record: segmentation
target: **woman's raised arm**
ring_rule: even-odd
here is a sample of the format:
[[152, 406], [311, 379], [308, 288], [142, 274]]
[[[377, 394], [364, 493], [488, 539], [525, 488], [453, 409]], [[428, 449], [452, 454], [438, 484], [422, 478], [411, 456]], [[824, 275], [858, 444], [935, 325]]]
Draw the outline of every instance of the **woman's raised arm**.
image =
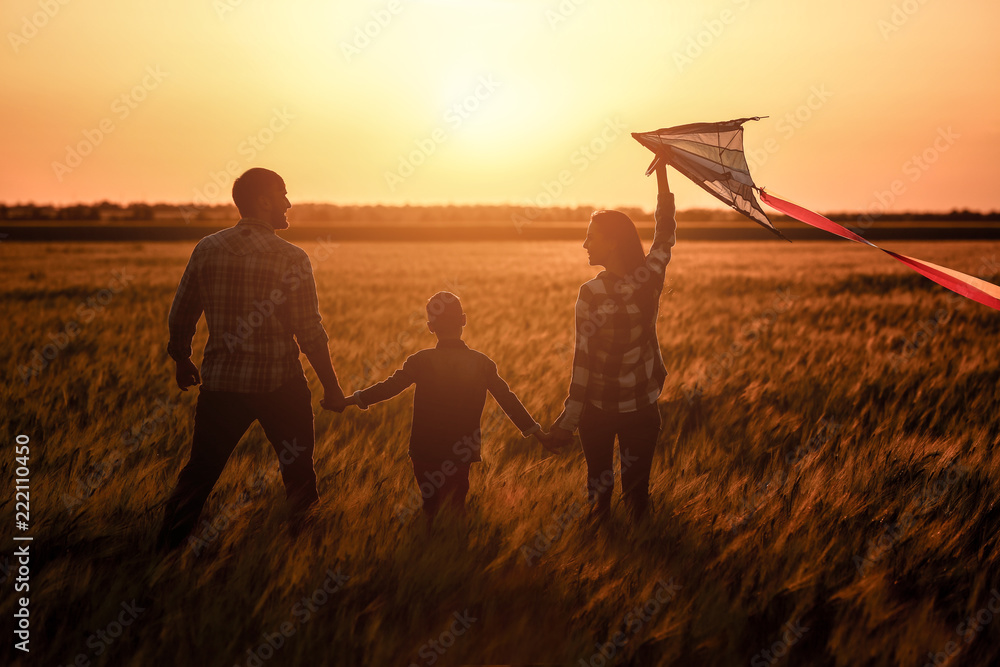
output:
[[673, 193], [671, 193], [667, 179], [666, 165], [661, 163], [656, 168], [658, 188], [657, 206], [654, 214], [655, 224], [653, 241], [646, 260], [646, 268], [661, 274], [670, 260], [672, 248], [676, 241], [676, 212]]
[[666, 164], [661, 162], [656, 168], [655, 172], [656, 174], [659, 194], [668, 194], [670, 191], [667, 177]]

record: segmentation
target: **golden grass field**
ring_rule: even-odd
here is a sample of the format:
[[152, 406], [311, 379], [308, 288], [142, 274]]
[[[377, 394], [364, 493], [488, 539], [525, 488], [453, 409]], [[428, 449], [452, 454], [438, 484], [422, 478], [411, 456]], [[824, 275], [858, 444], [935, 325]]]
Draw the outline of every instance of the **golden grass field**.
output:
[[[177, 391], [166, 350], [166, 313], [193, 243], [3, 243], [2, 356], [8, 376], [2, 399], [5, 544], [14, 533], [14, 437], [23, 433], [31, 440], [31, 653], [25, 657], [5, 636], [0, 664], [47, 665], [615, 665], [922, 665], [929, 664], [991, 665], [1000, 657], [1000, 562], [1000, 348], [1000, 314], [946, 292], [876, 251], [845, 243], [689, 243], [679, 240], [661, 301], [659, 337], [669, 376], [661, 398], [662, 429], [651, 480], [653, 516], [632, 529], [616, 506], [617, 526], [593, 533], [577, 518], [584, 499], [585, 465], [579, 448], [554, 458], [518, 432], [488, 400], [482, 464], [473, 469], [468, 534], [448, 526], [427, 536], [418, 514], [401, 523], [398, 512], [416, 490], [406, 450], [412, 393], [362, 411], [322, 412], [318, 382], [305, 361], [316, 407], [317, 465], [323, 502], [316, 525], [294, 538], [282, 528], [284, 494], [273, 452], [257, 426], [245, 437], [206, 506], [200, 547], [163, 558], [151, 550], [163, 503], [188, 455], [197, 391]], [[346, 391], [391, 374], [410, 352], [434, 344], [423, 323], [423, 304], [438, 289], [459, 293], [468, 314], [467, 343], [495, 358], [504, 377], [544, 427], [558, 414], [568, 384], [574, 301], [579, 284], [595, 274], [577, 243], [302, 243], [312, 257], [335, 366]], [[1000, 243], [892, 243], [892, 249], [997, 281]], [[2, 613], [9, 621], [15, 608], [13, 547], [4, 548]], [[23, 368], [35, 358], [37, 374], [23, 383]], [[197, 362], [206, 336], [203, 321], [195, 345]]]

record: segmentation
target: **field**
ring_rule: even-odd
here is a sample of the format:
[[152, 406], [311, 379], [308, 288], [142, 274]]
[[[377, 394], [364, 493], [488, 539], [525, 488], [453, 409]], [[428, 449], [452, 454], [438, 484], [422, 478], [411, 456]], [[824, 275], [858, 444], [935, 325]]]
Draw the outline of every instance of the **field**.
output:
[[[653, 516], [632, 528], [616, 505], [616, 526], [595, 532], [582, 521], [585, 467], [579, 448], [555, 458], [520, 434], [487, 403], [483, 463], [473, 470], [468, 531], [444, 524], [431, 535], [406, 508], [416, 491], [406, 451], [411, 395], [343, 415], [320, 411], [318, 382], [306, 363], [316, 407], [317, 465], [323, 502], [316, 525], [296, 536], [284, 530], [283, 492], [274, 453], [256, 425], [237, 449], [208, 504], [197, 546], [164, 558], [151, 551], [163, 504], [189, 451], [196, 391], [177, 391], [166, 350], [166, 311], [193, 243], [0, 243], [4, 269], [0, 334], [5, 369], [2, 526], [14, 535], [14, 435], [31, 438], [31, 654], [15, 651], [9, 633], [0, 649], [0, 663], [31, 665], [461, 665], [465, 664], [638, 665], [991, 665], [1000, 658], [1000, 392], [1000, 314], [949, 293], [873, 250], [845, 243], [685, 243], [682, 237], [668, 271], [658, 328], [668, 378], [660, 403], [663, 424], [651, 484]], [[468, 314], [467, 343], [496, 359], [502, 375], [544, 427], [558, 414], [568, 384], [574, 300], [579, 284], [594, 274], [578, 243], [302, 243], [313, 259], [335, 366], [346, 391], [391, 374], [412, 351], [434, 344], [421, 315], [427, 296], [444, 288], [460, 294]], [[997, 281], [999, 242], [897, 243], [893, 249]], [[2, 616], [13, 618], [17, 568], [12, 546], [4, 551]], [[203, 322], [195, 346], [198, 362], [205, 337]]]

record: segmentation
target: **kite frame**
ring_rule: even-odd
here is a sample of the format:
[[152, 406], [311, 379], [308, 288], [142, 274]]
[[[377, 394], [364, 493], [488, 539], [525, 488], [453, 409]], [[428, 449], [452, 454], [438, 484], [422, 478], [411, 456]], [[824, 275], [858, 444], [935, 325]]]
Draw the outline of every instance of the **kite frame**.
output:
[[[703, 179], [682, 166], [673, 163], [669, 158], [669, 153], [680, 153], [702, 160], [708, 159], [703, 156], [694, 154], [674, 146], [664, 145], [655, 145], [647, 136], [664, 133], [677, 134], [714, 134], [717, 138], [717, 145], [708, 147], [717, 149], [716, 162], [725, 169], [723, 150], [733, 150], [730, 146], [737, 137], [742, 137], [743, 123], [752, 120], [759, 120], [768, 116], [755, 116], [719, 122], [698, 122], [666, 128], [644, 133], [632, 133], [632, 136], [644, 146], [654, 152], [654, 158], [646, 172], [647, 177], [661, 164], [669, 164], [715, 198], [719, 199], [719, 193], [708, 187]], [[755, 198], [751, 194], [751, 198], [741, 197], [767, 224], [743, 211], [735, 204], [720, 200], [735, 211], [750, 218], [782, 239], [789, 241], [773, 224]], [[748, 183], [733, 177], [733, 172], [727, 170], [720, 173], [720, 180], [731, 181], [760, 193], [761, 189], [753, 182], [748, 163], [746, 171]], [[721, 136], [722, 132], [736, 132], [726, 145], [721, 145]], [[735, 194], [740, 194], [737, 188], [731, 188]], [[740, 153], [746, 163], [744, 152], [741, 148]]]

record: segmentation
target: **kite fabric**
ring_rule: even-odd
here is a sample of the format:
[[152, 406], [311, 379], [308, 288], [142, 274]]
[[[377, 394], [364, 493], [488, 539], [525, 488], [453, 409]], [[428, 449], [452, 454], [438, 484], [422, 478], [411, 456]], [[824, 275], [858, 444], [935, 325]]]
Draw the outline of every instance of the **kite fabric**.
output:
[[1000, 311], [1000, 287], [975, 277], [922, 260], [897, 253], [880, 247], [823, 216], [783, 199], [761, 190], [761, 199], [771, 207], [807, 224], [849, 240], [867, 245], [882, 251], [908, 266], [915, 271], [949, 290]]
[[772, 225], [752, 192], [756, 187], [750, 175], [743, 149], [743, 123], [749, 120], [759, 120], [760, 116], [717, 123], [695, 123], [644, 133], [632, 133], [633, 138], [656, 154], [647, 172], [649, 176], [661, 162], [670, 165], [714, 196], [745, 215], [781, 238], [786, 238]]
[[717, 123], [695, 123], [644, 133], [633, 133], [632, 136], [656, 155], [646, 174], [651, 174], [659, 164], [669, 164], [714, 196], [781, 237], [785, 238], [770, 222], [754, 196], [754, 190], [760, 193], [761, 199], [772, 208], [804, 223], [845, 239], [860, 243], [882, 251], [934, 282], [956, 293], [996, 310], [1000, 310], [1000, 286], [946, 267], [884, 249], [829, 219], [805, 208], [764, 191], [753, 183], [743, 151], [743, 123], [761, 117], [749, 117]]

